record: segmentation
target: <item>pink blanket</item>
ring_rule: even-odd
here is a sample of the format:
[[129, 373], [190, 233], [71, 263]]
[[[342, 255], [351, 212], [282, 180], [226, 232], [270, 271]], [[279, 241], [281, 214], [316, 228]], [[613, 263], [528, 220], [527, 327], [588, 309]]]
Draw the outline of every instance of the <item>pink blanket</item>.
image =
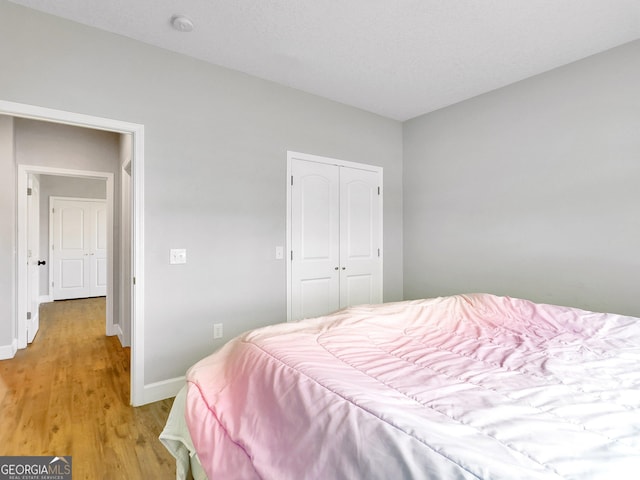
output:
[[640, 471], [640, 319], [611, 314], [602, 314], [482, 294], [352, 308], [326, 317], [264, 328], [244, 334], [189, 369], [186, 419], [197, 453], [209, 479], [404, 479], [408, 478], [579, 479], [625, 478]]

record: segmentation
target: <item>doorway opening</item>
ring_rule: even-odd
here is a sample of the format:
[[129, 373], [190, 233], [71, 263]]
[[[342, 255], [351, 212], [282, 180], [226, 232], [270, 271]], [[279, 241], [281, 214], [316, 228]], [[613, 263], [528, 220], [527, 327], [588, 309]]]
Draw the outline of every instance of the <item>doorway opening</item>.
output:
[[[130, 177], [130, 203], [129, 212], [131, 229], [126, 240], [121, 234], [119, 240], [129, 244], [130, 260], [130, 272], [123, 272], [121, 268], [115, 269], [118, 274], [118, 281], [114, 281], [114, 265], [110, 261], [107, 283], [107, 300], [113, 296], [114, 285], [130, 280], [131, 381], [130, 402], [134, 407], [146, 403], [144, 396], [144, 346], [143, 342], [144, 322], [144, 276], [143, 236], [144, 136], [144, 125], [105, 118], [4, 101], [0, 101], [0, 115], [50, 122], [118, 133], [127, 135], [131, 142], [130, 162], [125, 166]], [[14, 320], [15, 343], [18, 348], [25, 348], [27, 344], [27, 300], [28, 254], [25, 223], [27, 218], [26, 211], [26, 198], [20, 192], [26, 192], [29, 174], [46, 174], [101, 178], [105, 178], [104, 172], [87, 172], [65, 168], [37, 167], [26, 165], [17, 165], [17, 194], [16, 245], [17, 251], [15, 301], [16, 318]], [[115, 307], [120, 313], [121, 305], [111, 305], [110, 311], [112, 324]], [[113, 198], [113, 175], [106, 177]], [[114, 213], [111, 207], [109, 214], [112, 222]]]
[[[48, 221], [31, 218], [32, 209], [28, 208], [35, 192], [20, 184], [25, 181], [29, 184], [37, 179], [43, 197], [47, 197], [46, 192], [57, 191], [55, 187], [48, 189], [44, 186], [48, 183], [56, 183], [64, 185], [62, 192], [69, 193], [79, 181], [104, 183], [105, 209], [101, 224], [105, 230], [104, 237], [106, 244], [103, 252], [105, 259], [103, 266], [104, 287], [100, 293], [106, 297], [105, 335], [110, 336], [116, 334], [116, 325], [121, 324], [114, 310], [114, 285], [118, 283], [115, 277], [121, 277], [121, 272], [114, 265], [113, 233], [114, 229], [114, 181], [113, 174], [109, 172], [97, 172], [28, 165], [18, 165], [18, 188], [17, 192], [18, 218], [18, 266], [26, 264], [25, 291], [18, 295], [18, 319], [17, 330], [18, 348], [25, 348], [34, 338], [38, 329], [38, 311], [39, 300], [52, 301], [57, 298], [53, 293], [61, 285], [56, 285], [53, 274], [57, 267], [54, 254], [51, 250], [52, 238], [51, 220], [54, 216], [46, 198], [44, 198], [44, 208], [36, 209], [36, 214]], [[84, 250], [77, 255], [86, 256], [86, 263], [90, 265], [90, 259], [97, 257]], [[77, 277], [83, 279], [84, 284], [87, 277], [84, 272], [72, 267]], [[46, 280], [30, 272], [41, 268]], [[19, 278], [23, 268], [18, 268], [18, 292], [23, 285]], [[34, 239], [33, 234], [46, 238], [46, 244], [42, 245], [40, 238]], [[40, 233], [41, 228], [30, 228], [33, 223], [48, 230]], [[70, 227], [74, 231], [77, 226], [72, 216]], [[31, 195], [25, 195], [24, 191], [29, 191]], [[25, 325], [20, 321], [26, 318]], [[58, 245], [57, 253], [62, 245]], [[36, 243], [36, 249], [31, 247]]]

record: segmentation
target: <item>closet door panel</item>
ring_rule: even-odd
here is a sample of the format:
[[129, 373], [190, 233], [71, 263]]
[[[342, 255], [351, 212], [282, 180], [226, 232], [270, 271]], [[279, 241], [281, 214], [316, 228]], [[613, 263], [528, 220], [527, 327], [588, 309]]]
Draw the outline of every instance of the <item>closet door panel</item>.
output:
[[337, 310], [339, 306], [339, 236], [338, 169], [333, 165], [298, 160], [292, 163], [291, 210], [292, 252], [291, 272], [292, 280], [292, 320], [316, 316]]
[[342, 167], [340, 171], [340, 259], [341, 263], [340, 296], [340, 308], [366, 303], [382, 303], [382, 277], [381, 246], [382, 231], [380, 183], [380, 175], [376, 172], [352, 168]]

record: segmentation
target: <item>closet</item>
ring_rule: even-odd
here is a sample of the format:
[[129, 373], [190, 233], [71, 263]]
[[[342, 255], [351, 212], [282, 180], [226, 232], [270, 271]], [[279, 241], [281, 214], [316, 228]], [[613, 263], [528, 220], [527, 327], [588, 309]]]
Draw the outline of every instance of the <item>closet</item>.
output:
[[288, 319], [292, 321], [327, 314], [349, 306], [382, 302], [382, 168], [299, 153], [289, 152], [288, 161], [288, 282]]

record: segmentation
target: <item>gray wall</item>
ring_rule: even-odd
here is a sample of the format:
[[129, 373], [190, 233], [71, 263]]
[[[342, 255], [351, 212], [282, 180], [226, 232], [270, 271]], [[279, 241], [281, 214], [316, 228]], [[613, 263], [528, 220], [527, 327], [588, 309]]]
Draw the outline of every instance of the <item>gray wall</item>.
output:
[[15, 234], [16, 224], [15, 212], [16, 208], [16, 191], [14, 148], [14, 120], [10, 117], [0, 115], [0, 173], [0, 224], [0, 349], [6, 356], [11, 354], [11, 348], [12, 341], [15, 336], [14, 319], [16, 314], [15, 289], [16, 238]]
[[413, 120], [404, 124], [404, 285], [406, 298], [480, 291], [524, 297], [539, 301], [578, 306], [591, 310], [610, 311], [640, 316], [640, 131], [640, 40]]
[[[247, 329], [286, 320], [285, 261], [275, 260], [274, 247], [285, 244], [286, 176], [286, 150], [292, 150], [384, 167], [385, 301], [402, 299], [402, 125], [398, 122], [117, 36], [0, 1], [0, 96], [5, 100], [145, 124], [145, 284], [144, 383], [148, 384], [183, 375], [188, 366], [222, 343], [213, 341], [213, 323], [224, 322], [225, 339]], [[168, 265], [169, 248], [187, 248], [187, 265]], [[0, 303], [10, 300], [9, 292], [1, 291]], [[3, 263], [10, 251], [0, 251]]]
[[[49, 269], [50, 265], [49, 250], [49, 227], [50, 215], [49, 213], [51, 196], [80, 198], [106, 199], [106, 180], [62, 176], [44, 175], [39, 175], [40, 185], [40, 226], [39, 230], [40, 236], [40, 252], [39, 259], [46, 261], [45, 265], [40, 266], [40, 287], [39, 294], [42, 296], [49, 294]], [[114, 281], [117, 281], [117, 277], [114, 273]]]

